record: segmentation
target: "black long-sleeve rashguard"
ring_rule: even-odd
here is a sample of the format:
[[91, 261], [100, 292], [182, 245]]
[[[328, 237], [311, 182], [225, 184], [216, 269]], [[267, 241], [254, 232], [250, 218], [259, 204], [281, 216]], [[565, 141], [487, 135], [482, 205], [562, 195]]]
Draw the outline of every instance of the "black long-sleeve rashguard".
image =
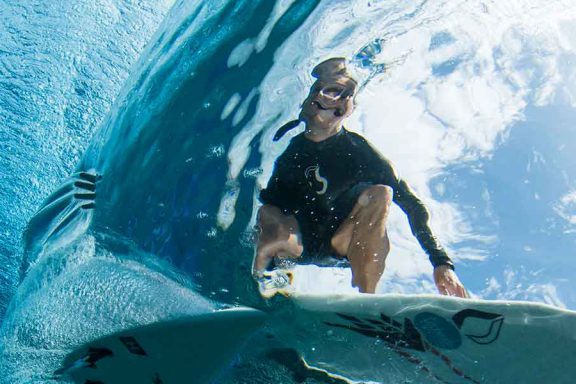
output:
[[342, 129], [339, 133], [321, 142], [314, 142], [305, 138], [303, 133], [293, 138], [285, 151], [276, 161], [273, 173], [266, 188], [260, 192], [260, 200], [265, 204], [270, 204], [279, 208], [286, 214], [292, 214], [297, 218], [302, 234], [304, 247], [323, 249], [318, 243], [329, 244], [331, 237], [350, 212], [363, 189], [371, 185], [381, 184], [389, 186], [393, 189], [393, 200], [407, 215], [412, 232], [428, 255], [433, 266], [447, 265], [453, 268], [453, 263], [439, 243], [428, 225], [429, 213], [420, 199], [416, 196], [407, 183], [399, 178], [390, 162], [368, 143], [366, 139], [355, 133]]

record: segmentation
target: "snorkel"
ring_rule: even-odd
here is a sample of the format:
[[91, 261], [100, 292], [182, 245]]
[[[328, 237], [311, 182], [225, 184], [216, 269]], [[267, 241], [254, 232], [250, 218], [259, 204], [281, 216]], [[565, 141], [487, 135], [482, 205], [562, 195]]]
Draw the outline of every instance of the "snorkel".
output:
[[305, 121], [304, 110], [306, 103], [313, 105], [319, 110], [332, 110], [335, 117], [341, 117], [345, 115], [349, 108], [348, 103], [354, 96], [358, 87], [356, 80], [351, 76], [346, 67], [346, 60], [343, 58], [331, 58], [317, 65], [312, 72], [312, 76], [317, 79], [311, 88], [310, 92], [302, 106], [302, 110], [298, 119], [290, 121], [278, 129], [274, 136], [273, 141], [279, 141], [286, 133], [295, 128], [303, 121]]

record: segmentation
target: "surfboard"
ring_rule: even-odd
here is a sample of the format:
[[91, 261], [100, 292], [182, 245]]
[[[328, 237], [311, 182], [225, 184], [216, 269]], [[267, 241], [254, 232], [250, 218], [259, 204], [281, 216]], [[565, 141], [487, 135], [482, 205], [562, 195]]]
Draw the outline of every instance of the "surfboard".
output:
[[61, 368], [54, 373], [55, 378], [64, 378], [78, 384], [110, 384], [143, 383], [156, 384], [209, 383], [234, 356], [238, 348], [264, 321], [264, 313], [254, 309], [241, 307], [151, 324], [130, 329], [100, 338], [83, 345], [66, 356]]
[[352, 382], [397, 383], [458, 383], [475, 384], [548, 383], [563, 384], [574, 383], [576, 376], [576, 312], [538, 303], [463, 299], [436, 295], [370, 294], [316, 295], [284, 290], [283, 295], [290, 301], [290, 323], [277, 327], [276, 334], [285, 342], [295, 347], [309, 367]]

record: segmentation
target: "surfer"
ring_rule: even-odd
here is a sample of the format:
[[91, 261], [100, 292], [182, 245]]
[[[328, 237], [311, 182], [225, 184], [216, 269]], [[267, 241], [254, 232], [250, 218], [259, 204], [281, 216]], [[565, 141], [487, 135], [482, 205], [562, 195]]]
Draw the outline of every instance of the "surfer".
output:
[[390, 246], [386, 225], [391, 203], [396, 203], [407, 215], [412, 232], [428, 255], [434, 269], [434, 280], [440, 294], [467, 297], [466, 290], [454, 271], [454, 264], [433, 234], [428, 224], [429, 214], [423, 203], [414, 193], [406, 182], [398, 177], [390, 162], [384, 157], [361, 136], [345, 129], [342, 122], [354, 111], [358, 84], [348, 71], [344, 58], [332, 58], [317, 65], [312, 72], [315, 81], [302, 105], [299, 118], [280, 128], [273, 139], [278, 140], [288, 131], [303, 122], [306, 130], [293, 138], [284, 153], [276, 160], [274, 170], [266, 188], [261, 191], [260, 198], [263, 204], [258, 213], [259, 236], [253, 272], [258, 279], [279, 260], [290, 259], [297, 263], [324, 265], [327, 255], [332, 255], [341, 260], [347, 260], [352, 271], [352, 285], [359, 288], [360, 292], [373, 293], [383, 273]]

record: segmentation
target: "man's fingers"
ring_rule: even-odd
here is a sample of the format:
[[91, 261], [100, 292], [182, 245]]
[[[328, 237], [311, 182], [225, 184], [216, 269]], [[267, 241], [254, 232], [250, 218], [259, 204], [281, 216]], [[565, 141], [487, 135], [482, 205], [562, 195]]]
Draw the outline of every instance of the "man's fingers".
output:
[[453, 291], [452, 295], [455, 296], [462, 298], [468, 298], [468, 295], [462, 284], [457, 283], [455, 284], [454, 285], [452, 291]]
[[453, 285], [453, 295], [458, 297], [462, 297], [463, 292], [461, 284], [459, 282], [455, 282]]
[[435, 270], [434, 277], [437, 288], [440, 294], [444, 295], [457, 297], [464, 298], [470, 298], [466, 290], [463, 285], [455, 274], [452, 270]]
[[469, 297], [466, 291], [462, 285], [457, 283], [454, 283], [450, 284], [438, 284], [437, 287], [438, 291], [443, 295], [452, 296], [463, 298], [467, 298]]
[[454, 285], [449, 285], [449, 287], [447, 289], [449, 296], [458, 296], [457, 287]]
[[440, 294], [445, 295], [449, 295], [449, 293], [445, 285], [443, 284], [437, 284], [437, 288]]

